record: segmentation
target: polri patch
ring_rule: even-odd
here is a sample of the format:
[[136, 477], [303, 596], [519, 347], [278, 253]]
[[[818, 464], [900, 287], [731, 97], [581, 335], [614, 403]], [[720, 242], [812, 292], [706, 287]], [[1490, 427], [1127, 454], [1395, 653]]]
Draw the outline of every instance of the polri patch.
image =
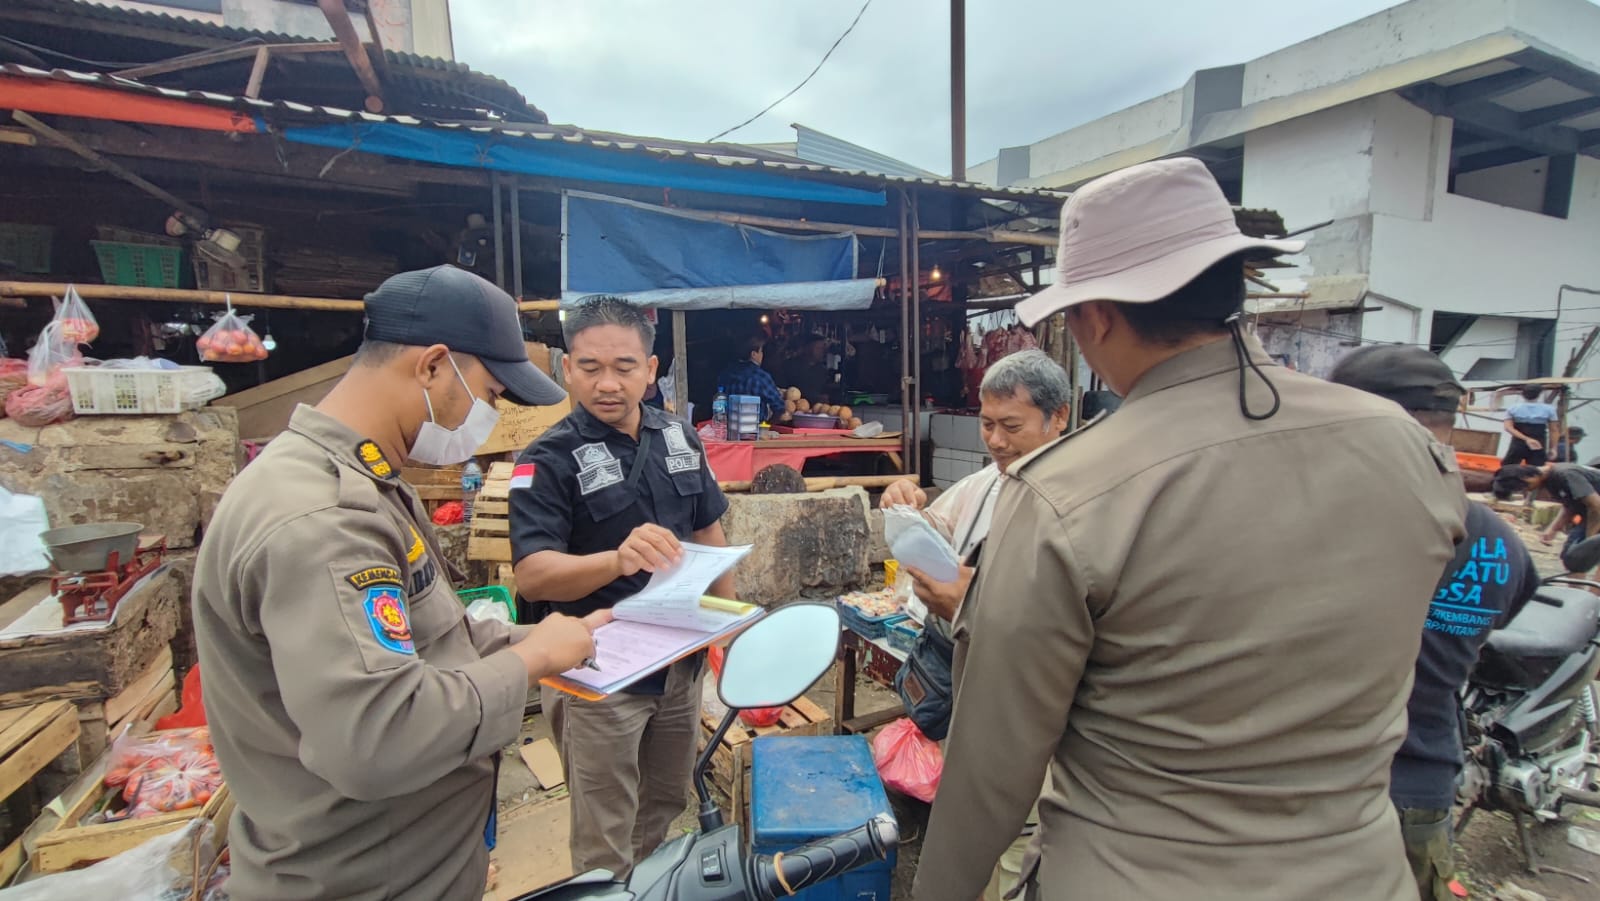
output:
[[385, 585], [400, 587], [404, 584], [399, 570], [391, 566], [373, 566], [350, 574], [346, 579], [358, 590], [366, 590], [374, 586]]
[[404, 606], [401, 590], [396, 587], [382, 586], [367, 589], [364, 607], [370, 626], [378, 643], [388, 650], [405, 654], [415, 654], [415, 647], [407, 613]]
[[376, 443], [370, 440], [366, 440], [357, 445], [356, 452], [358, 458], [364, 467], [377, 477], [386, 479], [395, 477], [395, 471]]

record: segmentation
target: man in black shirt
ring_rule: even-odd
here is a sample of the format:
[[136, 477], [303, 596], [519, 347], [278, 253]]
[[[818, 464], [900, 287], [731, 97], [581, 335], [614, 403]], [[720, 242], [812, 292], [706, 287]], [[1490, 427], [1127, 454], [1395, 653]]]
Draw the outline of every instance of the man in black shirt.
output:
[[[607, 608], [642, 589], [654, 572], [670, 569], [682, 555], [681, 540], [722, 547], [727, 543], [719, 520], [728, 507], [693, 431], [658, 409], [640, 404], [647, 387], [655, 378], [654, 329], [639, 309], [618, 298], [595, 298], [569, 312], [563, 326], [568, 351], [562, 363], [568, 389], [576, 404], [571, 414], [540, 437], [516, 460], [510, 492], [510, 534], [520, 606], [534, 622], [553, 610], [576, 616]], [[672, 821], [684, 812], [698, 736], [702, 654], [672, 664], [626, 691], [591, 703], [547, 688], [542, 693], [543, 710], [551, 720], [571, 797], [571, 857], [575, 873], [604, 868], [622, 877], [662, 842]], [[734, 597], [731, 572], [711, 587], [713, 595]]]
[[1600, 470], [1574, 464], [1548, 463], [1541, 466], [1516, 465], [1503, 467], [1495, 473], [1492, 492], [1503, 500], [1520, 491], [1537, 491], [1542, 488], [1563, 505], [1563, 513], [1541, 533], [1541, 541], [1548, 545], [1562, 529], [1568, 533], [1561, 555], [1562, 562], [1570, 572], [1581, 573], [1593, 569], [1600, 560], [1600, 541], [1591, 542], [1600, 532]]
[[[1438, 584], [1425, 625], [1408, 705], [1409, 731], [1392, 764], [1390, 797], [1400, 812], [1403, 838], [1422, 901], [1453, 901], [1450, 883], [1454, 876], [1451, 830], [1455, 785], [1462, 763], [1459, 694], [1490, 631], [1503, 626], [1522, 609], [1539, 584], [1533, 560], [1513, 529], [1488, 507], [1474, 503], [1469, 505], [1464, 538]], [[1357, 349], [1338, 363], [1330, 380], [1394, 400], [1444, 443], [1448, 442], [1463, 389], [1438, 357], [1419, 347], [1376, 345]]]

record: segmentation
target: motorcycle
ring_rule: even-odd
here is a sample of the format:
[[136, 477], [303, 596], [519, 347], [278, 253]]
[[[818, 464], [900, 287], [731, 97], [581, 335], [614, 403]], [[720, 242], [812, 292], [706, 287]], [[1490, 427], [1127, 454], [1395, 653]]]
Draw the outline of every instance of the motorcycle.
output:
[[1463, 690], [1465, 764], [1458, 785], [1458, 803], [1464, 808], [1454, 830], [1459, 835], [1477, 809], [1511, 813], [1517, 825], [1525, 863], [1530, 872], [1563, 872], [1539, 863], [1532, 842], [1530, 821], [1556, 821], [1568, 801], [1600, 808], [1595, 782], [1600, 763], [1600, 731], [1594, 682], [1600, 671], [1600, 599], [1586, 588], [1600, 589], [1600, 583], [1569, 577], [1556, 577], [1545, 581], [1522, 611], [1503, 629], [1492, 631]]
[[836, 656], [842, 628], [839, 614], [832, 605], [795, 602], [771, 612], [740, 634], [727, 650], [717, 694], [729, 709], [696, 763], [693, 779], [697, 798], [700, 831], [665, 842], [622, 880], [605, 870], [589, 872], [518, 897], [518, 901], [774, 901], [887, 857], [898, 846], [898, 824], [883, 814], [852, 830], [775, 855], [750, 855], [738, 825], [726, 825], [705, 783], [714, 751], [742, 709], [785, 706], [800, 696], [828, 670]]

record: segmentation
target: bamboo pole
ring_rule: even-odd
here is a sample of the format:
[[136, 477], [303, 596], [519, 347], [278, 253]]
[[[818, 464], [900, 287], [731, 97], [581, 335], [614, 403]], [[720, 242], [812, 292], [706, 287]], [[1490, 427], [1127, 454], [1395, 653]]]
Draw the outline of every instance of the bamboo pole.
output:
[[[915, 476], [905, 475], [809, 477], [804, 479], [808, 491], [820, 491], [844, 487], [882, 488], [902, 479], [910, 479], [915, 480]], [[750, 490], [752, 482], [748, 480], [734, 480], [730, 481], [719, 481], [719, 487], [726, 492], [745, 492]]]
[[[232, 306], [344, 312], [362, 312], [365, 303], [361, 300], [198, 290], [105, 285], [86, 285], [73, 283], [72, 287], [86, 300], [122, 300], [222, 305], [226, 303], [225, 295], [231, 297]], [[0, 298], [43, 297], [62, 297], [69, 285], [63, 283], [0, 281]], [[556, 312], [559, 307], [559, 299], [537, 299], [517, 303], [520, 312]]]
[[[714, 212], [674, 210], [676, 212], [722, 222], [803, 231], [834, 233], [853, 233], [859, 236], [874, 237], [897, 237], [897, 229], [807, 220], [795, 220], [755, 215]], [[1059, 242], [1058, 233], [1044, 231], [1032, 233], [997, 229], [993, 230], [920, 230], [919, 237], [926, 240], [982, 240], [994, 243], [1011, 243], [1045, 247], [1056, 247]]]

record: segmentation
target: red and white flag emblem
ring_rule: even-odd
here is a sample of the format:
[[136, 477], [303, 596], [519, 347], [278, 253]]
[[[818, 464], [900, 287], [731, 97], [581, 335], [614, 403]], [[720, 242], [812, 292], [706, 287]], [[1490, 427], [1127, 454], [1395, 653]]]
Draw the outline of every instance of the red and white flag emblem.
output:
[[531, 488], [533, 483], [536, 468], [535, 464], [519, 464], [514, 467], [512, 477], [509, 484], [509, 489], [526, 488]]

